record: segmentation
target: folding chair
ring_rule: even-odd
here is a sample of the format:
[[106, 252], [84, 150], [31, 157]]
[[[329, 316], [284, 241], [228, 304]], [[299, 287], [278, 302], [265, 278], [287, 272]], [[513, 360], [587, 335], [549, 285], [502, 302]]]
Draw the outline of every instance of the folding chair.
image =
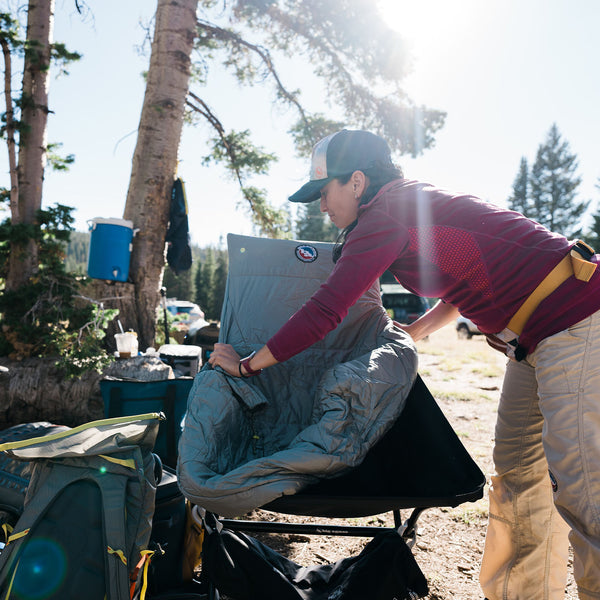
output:
[[[194, 382], [180, 445], [179, 474], [181, 487], [188, 499], [216, 515], [221, 525], [232, 531], [356, 536], [373, 537], [384, 528], [306, 523], [268, 522], [239, 519], [235, 509], [259, 508], [279, 513], [327, 519], [369, 516], [393, 511], [395, 528], [403, 527], [406, 540], [414, 537], [418, 515], [428, 507], [454, 506], [481, 498], [486, 478], [469, 455], [418, 375], [409, 340], [395, 339], [376, 285], [363, 296], [336, 330], [312, 348], [283, 363], [270, 368], [251, 382], [221, 376], [221, 387], [212, 387], [217, 374], [209, 373], [206, 365]], [[330, 244], [264, 239], [230, 235], [228, 239], [230, 267], [219, 340], [231, 343], [241, 352], [258, 349], [323, 282], [332, 268]], [[312, 431], [320, 406], [308, 407], [308, 418], [294, 402], [300, 385], [309, 397], [324, 386], [313, 380], [318, 374], [348, 363], [350, 371], [358, 371], [358, 389], [350, 386], [349, 395], [371, 392], [381, 381], [368, 369], [391, 348], [394, 355], [392, 379], [397, 378], [397, 388], [384, 386], [384, 394], [366, 409], [400, 408], [382, 429], [369, 430], [376, 439], [355, 464], [348, 464], [332, 475], [311, 472], [313, 455], [318, 451], [320, 436], [303, 436], [306, 430]], [[259, 419], [273, 417], [273, 436], [285, 434], [286, 425], [292, 430], [288, 436], [289, 448], [269, 447], [268, 433], [258, 430]], [[279, 423], [280, 413], [290, 402], [301, 423]], [[354, 407], [355, 399], [342, 398], [333, 403], [339, 417], [346, 405]], [[210, 421], [210, 404], [216, 404], [225, 416], [222, 422]], [[302, 452], [309, 446], [306, 462], [294, 462], [297, 439]], [[241, 430], [227, 439], [227, 426], [241, 425]], [[208, 440], [203, 448], [187, 448], [204, 436]], [[403, 525], [400, 510], [413, 509], [409, 519]], [[225, 464], [224, 455], [232, 454], [233, 464]], [[380, 343], [372, 354], [365, 353], [366, 348]], [[388, 377], [391, 367], [387, 363], [382, 378]], [[328, 453], [322, 462], [336, 462]], [[243, 463], [245, 450], [252, 459]], [[208, 463], [197, 468], [197, 462], [207, 459]], [[292, 462], [287, 473], [286, 458]], [[210, 597], [219, 597], [214, 588]]]

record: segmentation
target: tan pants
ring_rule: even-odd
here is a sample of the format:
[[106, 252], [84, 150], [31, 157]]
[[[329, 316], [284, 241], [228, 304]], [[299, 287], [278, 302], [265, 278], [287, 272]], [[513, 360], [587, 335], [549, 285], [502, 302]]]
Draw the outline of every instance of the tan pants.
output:
[[567, 330], [543, 340], [525, 361], [508, 363], [498, 411], [494, 452], [495, 473], [490, 490], [490, 515], [480, 576], [481, 586], [488, 600], [563, 600], [567, 573], [568, 538], [574, 550], [574, 572], [581, 600], [600, 598], [600, 311]]

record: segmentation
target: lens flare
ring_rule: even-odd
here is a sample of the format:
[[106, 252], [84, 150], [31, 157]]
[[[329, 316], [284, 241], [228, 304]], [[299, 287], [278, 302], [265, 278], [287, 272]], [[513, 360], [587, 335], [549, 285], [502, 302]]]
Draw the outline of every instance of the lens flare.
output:
[[27, 600], [41, 600], [50, 596], [59, 588], [64, 579], [67, 569], [67, 560], [63, 549], [55, 540], [40, 538], [29, 541], [24, 549], [18, 565], [18, 569], [13, 586], [17, 596]]

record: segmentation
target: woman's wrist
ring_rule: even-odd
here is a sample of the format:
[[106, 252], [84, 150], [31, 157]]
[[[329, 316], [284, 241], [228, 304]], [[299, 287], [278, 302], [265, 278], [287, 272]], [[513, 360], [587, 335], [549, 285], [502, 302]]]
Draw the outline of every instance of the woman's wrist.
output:
[[239, 363], [239, 372], [241, 377], [249, 377], [253, 376], [258, 375], [262, 372], [262, 369], [255, 370], [251, 367], [250, 363], [251, 359], [255, 356], [256, 352], [254, 350], [251, 354], [246, 357], [241, 359]]

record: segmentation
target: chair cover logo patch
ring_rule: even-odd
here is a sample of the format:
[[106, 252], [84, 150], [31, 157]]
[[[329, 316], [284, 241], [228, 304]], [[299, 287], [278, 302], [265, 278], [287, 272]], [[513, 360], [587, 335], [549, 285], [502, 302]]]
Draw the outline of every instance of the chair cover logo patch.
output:
[[296, 247], [295, 252], [297, 258], [301, 261], [307, 263], [313, 262], [317, 259], [318, 255], [318, 250], [313, 246], [304, 244]]

